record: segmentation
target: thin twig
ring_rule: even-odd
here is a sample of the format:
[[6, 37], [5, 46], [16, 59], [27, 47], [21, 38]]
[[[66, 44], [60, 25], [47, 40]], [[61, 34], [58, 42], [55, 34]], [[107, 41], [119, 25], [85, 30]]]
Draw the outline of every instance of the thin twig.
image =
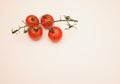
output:
[[[69, 21], [72, 22], [78, 22], [78, 20], [71, 19], [70, 16], [65, 16], [65, 19], [63, 21], [60, 16], [60, 20], [55, 20], [54, 23], [57, 22], [67, 22], [68, 26], [69, 26], [68, 29], [70, 29], [70, 28], [75, 26], [73, 24], [72, 26], [69, 22]], [[27, 25], [23, 20], [22, 22], [26, 25], [22, 26], [19, 26], [19, 28], [15, 30], [12, 29], [12, 34], [16, 33], [17, 32], [21, 29], [24, 28], [24, 33], [27, 33], [28, 31], [28, 29], [25, 29], [26, 27], [31, 26], [33, 25]], [[37, 25], [41, 24], [42, 25], [43, 24], [50, 23], [50, 20], [47, 21], [49, 22], [40, 23]]]
[[79, 20], [70, 19], [72, 20], [57, 20], [53, 22], [56, 22], [67, 21], [79, 22], [77, 21]]
[[18, 31], [23, 28], [27, 27], [27, 25], [20, 27], [19, 25], [19, 28], [13, 31], [13, 28], [12, 30], [12, 34], [16, 33]]

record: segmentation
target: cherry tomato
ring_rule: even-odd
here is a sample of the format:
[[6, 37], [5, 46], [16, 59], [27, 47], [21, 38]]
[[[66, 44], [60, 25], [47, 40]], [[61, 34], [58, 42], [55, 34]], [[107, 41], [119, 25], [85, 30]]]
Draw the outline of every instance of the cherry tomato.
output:
[[55, 42], [58, 42], [62, 37], [62, 30], [58, 27], [54, 26], [49, 30], [48, 35], [48, 36], [50, 39], [51, 40]]
[[42, 26], [47, 29], [51, 28], [52, 27], [54, 22], [54, 18], [49, 14], [46, 14], [42, 16], [41, 19]]
[[29, 26], [34, 25], [38, 25], [39, 23], [39, 18], [38, 20], [37, 16], [33, 15], [30, 15], [26, 17], [26, 24]]
[[38, 40], [41, 38], [43, 31], [40, 25], [36, 25], [32, 26], [29, 26], [28, 30], [28, 34], [30, 38], [37, 41]]

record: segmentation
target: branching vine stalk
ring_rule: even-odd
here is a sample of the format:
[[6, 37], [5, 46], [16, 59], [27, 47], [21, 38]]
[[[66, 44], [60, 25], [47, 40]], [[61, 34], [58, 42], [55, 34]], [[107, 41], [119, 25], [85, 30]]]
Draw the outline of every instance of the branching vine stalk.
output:
[[[64, 16], [65, 19], [61, 19], [61, 17], [59, 20], [55, 20], [54, 23], [59, 22], [66, 22], [68, 26], [68, 28], [64, 28], [67, 30], [73, 27], [75, 27], [73, 26], [77, 24], [74, 24], [72, 25], [68, 22], [74, 22], [75, 23], [79, 21], [74, 19], [73, 18], [72, 20], [70, 16]], [[14, 34], [19, 31], [19, 30], [24, 29], [24, 34], [25, 33], [29, 32], [28, 31], [28, 29], [25, 29], [27, 27], [32, 25], [27, 25], [26, 24], [23, 20], [22, 22], [26, 25], [23, 26], [19, 26], [19, 28], [15, 30], [12, 29], [12, 34]], [[38, 23], [40, 24], [44, 24], [49, 23], [49, 21], [44, 23]]]

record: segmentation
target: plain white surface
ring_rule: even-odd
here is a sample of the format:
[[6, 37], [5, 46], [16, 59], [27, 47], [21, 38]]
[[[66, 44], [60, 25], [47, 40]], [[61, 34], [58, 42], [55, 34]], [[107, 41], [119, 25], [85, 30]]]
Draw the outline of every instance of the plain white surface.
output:
[[[0, 84], [120, 84], [120, 27], [120, 0], [57, 0], [53, 1], [47, 0], [38, 1], [34, 0], [1, 0], [0, 7], [1, 12], [0, 15], [0, 73]], [[63, 39], [58, 43], [53, 43], [48, 39], [47, 34], [48, 31], [44, 30], [44, 33], [40, 41], [35, 42], [31, 40], [28, 36], [20, 31], [20, 33], [16, 35], [11, 35], [11, 29], [23, 25], [21, 21], [25, 19], [26, 16], [30, 14], [34, 14], [39, 17], [47, 13], [53, 15], [55, 19], [59, 19], [59, 15], [69, 15], [73, 18], [79, 20], [78, 24], [76, 26], [79, 30], [74, 29], [68, 30], [69, 31], [64, 30], [65, 23], [61, 23], [55, 24], [62, 28], [63, 32]]]

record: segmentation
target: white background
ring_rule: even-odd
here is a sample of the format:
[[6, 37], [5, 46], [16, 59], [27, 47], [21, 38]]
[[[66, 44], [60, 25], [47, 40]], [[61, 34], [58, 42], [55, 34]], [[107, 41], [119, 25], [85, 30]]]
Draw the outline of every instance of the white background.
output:
[[[120, 84], [120, 26], [120, 0], [53, 0], [1, 0], [0, 7], [0, 84]], [[49, 39], [47, 35], [48, 31], [44, 29], [44, 33], [42, 37], [39, 41], [33, 41], [29, 38], [27, 34], [23, 34], [23, 32], [21, 29], [20, 33], [14, 35], [10, 33], [12, 28], [16, 29], [20, 26], [25, 25], [20, 21], [25, 19], [28, 14], [33, 14], [39, 17], [46, 13], [51, 14], [55, 19], [59, 19], [59, 15], [68, 15], [75, 19], [79, 21], [76, 26], [77, 30], [73, 28], [67, 31], [63, 28], [67, 25], [64, 23], [56, 23], [55, 25], [60, 27], [63, 31], [63, 37], [61, 41], [57, 43], [52, 43]]]

